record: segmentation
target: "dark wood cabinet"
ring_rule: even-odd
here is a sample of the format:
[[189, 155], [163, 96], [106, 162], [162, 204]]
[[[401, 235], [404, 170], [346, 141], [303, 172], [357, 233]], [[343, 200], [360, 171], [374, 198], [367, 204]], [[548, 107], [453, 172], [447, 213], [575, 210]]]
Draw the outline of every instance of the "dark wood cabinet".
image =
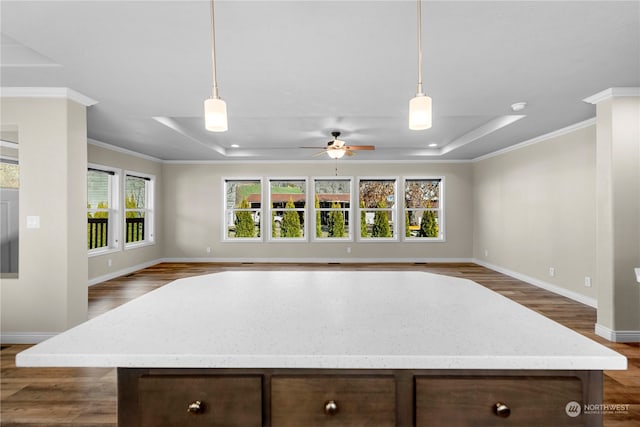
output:
[[396, 403], [395, 380], [393, 376], [381, 377], [345, 376], [274, 376], [271, 381], [271, 426], [289, 426], [293, 427], [322, 425], [339, 426], [395, 426]]
[[159, 369], [118, 368], [118, 421], [120, 426], [306, 426], [469, 426], [602, 426], [602, 415], [567, 412], [567, 405], [574, 402], [578, 405], [602, 403], [602, 371], [468, 370], [264, 369]]
[[[132, 424], [146, 427], [171, 426], [262, 426], [262, 376], [176, 375], [143, 375], [138, 378], [137, 389], [137, 409], [135, 413], [136, 421]], [[125, 422], [120, 425], [131, 425]]]
[[576, 377], [512, 376], [508, 377], [502, 376], [429, 376], [416, 378], [416, 423], [417, 427], [428, 426], [462, 426], [477, 425], [486, 426], [499, 425], [540, 426], [549, 425], [549, 420], [554, 420], [552, 426], [575, 426], [584, 425], [584, 418], [569, 416], [566, 412], [566, 407], [569, 402], [582, 402], [583, 390], [582, 381]]

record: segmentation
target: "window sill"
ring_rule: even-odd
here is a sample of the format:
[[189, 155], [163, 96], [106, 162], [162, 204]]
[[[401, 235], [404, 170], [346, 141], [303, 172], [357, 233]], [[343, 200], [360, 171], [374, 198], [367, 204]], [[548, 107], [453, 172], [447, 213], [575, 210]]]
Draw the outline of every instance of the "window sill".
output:
[[116, 248], [95, 249], [89, 251], [88, 253], [88, 257], [90, 258], [103, 255], [115, 253], [120, 251], [120, 248], [116, 247]]
[[442, 243], [446, 242], [444, 238], [431, 238], [425, 237], [421, 238], [417, 237], [413, 237], [407, 238], [406, 236], [403, 240], [403, 241], [409, 243], [414, 242], [423, 243], [427, 243], [431, 242], [436, 243]]
[[127, 250], [141, 248], [143, 247], [155, 245], [155, 241], [150, 242], [148, 241], [139, 241], [141, 242], [137, 242], [125, 244], [124, 250]]

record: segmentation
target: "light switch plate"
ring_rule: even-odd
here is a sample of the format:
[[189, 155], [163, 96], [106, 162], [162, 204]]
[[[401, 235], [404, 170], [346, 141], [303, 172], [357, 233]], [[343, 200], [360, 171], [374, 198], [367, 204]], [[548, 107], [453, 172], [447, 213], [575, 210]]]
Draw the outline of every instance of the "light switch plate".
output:
[[31, 229], [36, 229], [40, 228], [40, 217], [38, 216], [27, 216], [26, 219], [26, 228]]

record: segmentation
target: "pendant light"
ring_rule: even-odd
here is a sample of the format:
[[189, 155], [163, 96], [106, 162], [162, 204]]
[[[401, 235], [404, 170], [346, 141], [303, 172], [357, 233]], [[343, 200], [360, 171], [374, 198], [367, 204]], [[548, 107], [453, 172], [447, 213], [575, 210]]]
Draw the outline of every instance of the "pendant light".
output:
[[210, 2], [211, 26], [211, 42], [212, 64], [212, 76], [213, 80], [212, 91], [212, 97], [204, 101], [205, 115], [205, 128], [210, 131], [217, 132], [223, 132], [228, 130], [227, 121], [227, 114], [226, 103], [219, 97], [217, 84], [216, 73], [215, 37], [214, 1], [212, 0]]
[[423, 92], [422, 81], [422, 60], [421, 37], [421, 0], [417, 0], [418, 30], [418, 76], [417, 93], [415, 97], [410, 100], [409, 125], [410, 130], [425, 130], [431, 128], [432, 124], [432, 100]]

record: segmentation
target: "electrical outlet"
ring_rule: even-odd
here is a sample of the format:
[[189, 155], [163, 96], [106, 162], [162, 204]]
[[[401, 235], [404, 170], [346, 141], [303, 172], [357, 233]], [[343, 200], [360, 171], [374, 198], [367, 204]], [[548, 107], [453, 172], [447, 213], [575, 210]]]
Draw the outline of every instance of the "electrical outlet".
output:
[[108, 267], [111, 267], [112, 265], [112, 259], [108, 259], [107, 261]]
[[484, 256], [487, 257], [489, 256], [489, 252], [488, 249], [484, 249]]
[[207, 253], [211, 253], [211, 247], [206, 247], [206, 251]]
[[549, 276], [551, 277], [555, 277], [555, 268], [553, 267], [549, 267]]
[[587, 276], [584, 279], [584, 286], [586, 287], [590, 287], [592, 286], [592, 282], [591, 277]]
[[349, 255], [351, 252], [351, 247], [347, 247], [346, 250], [346, 251]]

